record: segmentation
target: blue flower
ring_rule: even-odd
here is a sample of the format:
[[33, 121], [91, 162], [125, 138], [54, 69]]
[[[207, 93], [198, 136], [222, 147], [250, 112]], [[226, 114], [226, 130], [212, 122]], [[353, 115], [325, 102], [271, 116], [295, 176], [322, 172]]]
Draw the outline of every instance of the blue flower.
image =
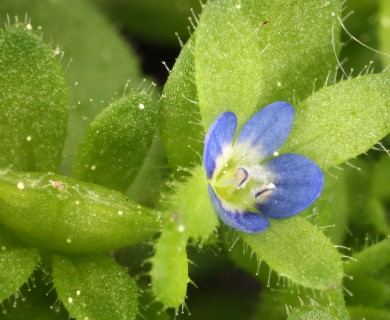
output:
[[250, 233], [264, 231], [269, 225], [268, 218], [277, 219], [289, 217], [300, 212], [312, 204], [322, 191], [323, 183], [323, 175], [319, 167], [312, 161], [302, 155], [294, 154], [285, 154], [278, 156], [277, 150], [285, 141], [291, 130], [294, 116], [294, 108], [286, 102], [275, 102], [262, 109], [246, 122], [236, 138], [237, 118], [233, 112], [225, 112], [218, 116], [211, 126], [206, 136], [203, 160], [209, 184], [209, 193], [214, 209], [224, 223], [233, 228], [241, 231]]

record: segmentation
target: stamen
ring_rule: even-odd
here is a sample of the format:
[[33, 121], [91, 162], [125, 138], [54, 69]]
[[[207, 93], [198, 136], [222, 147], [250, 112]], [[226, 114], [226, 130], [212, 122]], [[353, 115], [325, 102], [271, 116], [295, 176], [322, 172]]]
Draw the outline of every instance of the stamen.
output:
[[260, 196], [266, 196], [270, 194], [276, 187], [273, 183], [269, 183], [269, 184], [262, 186], [259, 189], [258, 188], [254, 194], [254, 198], [258, 198]]
[[249, 174], [247, 170], [241, 167], [237, 168], [235, 175], [236, 187], [237, 188], [244, 188], [249, 179]]

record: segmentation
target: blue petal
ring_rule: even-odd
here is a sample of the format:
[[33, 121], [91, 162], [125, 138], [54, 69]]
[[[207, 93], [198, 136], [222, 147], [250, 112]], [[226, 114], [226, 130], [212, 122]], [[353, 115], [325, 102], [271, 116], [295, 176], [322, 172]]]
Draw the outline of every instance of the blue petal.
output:
[[233, 228], [243, 232], [250, 233], [261, 232], [269, 227], [269, 223], [268, 219], [264, 217], [257, 213], [248, 212], [230, 211], [224, 208], [220, 200], [216, 194], [211, 186], [209, 184], [208, 189], [212, 204], [215, 210], [222, 221], [229, 226]]
[[259, 160], [261, 160], [268, 157], [284, 143], [290, 132], [292, 127], [294, 115], [294, 110], [292, 106], [286, 102], [275, 102], [263, 108], [250, 118], [243, 127], [237, 139], [237, 143], [251, 146], [255, 148], [259, 151]]
[[313, 203], [321, 193], [323, 185], [323, 175], [320, 168], [314, 162], [303, 156], [296, 154], [286, 154], [272, 159], [264, 165], [264, 169], [272, 173], [274, 178], [273, 184], [275, 185], [275, 189], [260, 203], [257, 206], [261, 213], [270, 218], [278, 219], [288, 217], [298, 213], [305, 209]]
[[207, 178], [210, 179], [214, 172], [216, 165], [216, 161], [218, 156], [222, 154], [224, 148], [232, 144], [232, 141], [234, 137], [237, 125], [237, 120], [236, 115], [232, 112], [224, 112], [217, 117], [210, 127], [207, 133], [205, 140], [204, 152], [203, 157], [203, 162], [206, 170]]

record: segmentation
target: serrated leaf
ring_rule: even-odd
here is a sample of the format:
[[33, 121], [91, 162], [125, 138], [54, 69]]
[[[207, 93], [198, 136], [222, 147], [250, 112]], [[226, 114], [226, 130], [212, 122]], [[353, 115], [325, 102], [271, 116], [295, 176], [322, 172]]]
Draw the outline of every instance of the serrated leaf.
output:
[[156, 116], [157, 108], [151, 96], [143, 91], [138, 92], [133, 92], [112, 103], [100, 113], [90, 125], [86, 134], [79, 148], [73, 172], [74, 177], [81, 180], [102, 185], [122, 192], [126, 191], [131, 183], [135, 178], [150, 148], [156, 127]]
[[40, 256], [37, 249], [23, 246], [7, 229], [0, 225], [0, 271], [1, 269], [0, 278], [0, 302], [8, 298], [19, 290], [23, 284], [27, 282], [39, 262]]
[[259, 258], [267, 263], [271, 269], [275, 270], [279, 275], [287, 277], [297, 284], [321, 290], [334, 289], [340, 287], [343, 275], [342, 262], [339, 254], [329, 239], [324, 236], [320, 231], [298, 215], [291, 218], [279, 220], [271, 220], [271, 225], [268, 229], [261, 233], [248, 234], [240, 233], [240, 236]]
[[53, 174], [10, 172], [1, 172], [0, 177], [0, 222], [9, 228], [20, 238], [38, 247], [59, 252], [67, 252], [71, 253], [105, 251], [141, 242], [149, 238], [159, 231], [160, 225], [156, 212], [140, 205], [121, 193], [104, 187]]
[[162, 141], [167, 154], [168, 160], [172, 168], [188, 167], [201, 162], [201, 155], [203, 147], [204, 131], [201, 122], [199, 111], [197, 92], [195, 81], [194, 58], [193, 54], [195, 39], [195, 32], [182, 49], [164, 87], [162, 104], [159, 113], [159, 127]]
[[302, 154], [310, 158], [323, 168], [331, 167], [346, 161], [364, 152], [390, 132], [390, 98], [388, 91], [390, 84], [390, 74], [372, 74], [340, 82], [334, 85], [323, 88], [302, 102], [296, 110], [294, 125], [291, 133], [280, 152], [290, 152]]
[[138, 312], [137, 287], [135, 281], [129, 276], [124, 268], [116, 264], [114, 260], [103, 255], [96, 254], [92, 255], [68, 256], [54, 255], [52, 264], [53, 268], [53, 278], [54, 286], [59, 297], [72, 317], [79, 319], [94, 319], [98, 320], [113, 319], [135, 319]]
[[16, 24], [8, 27], [0, 33], [0, 139], [2, 142], [0, 148], [0, 167], [11, 167], [16, 170], [46, 171], [57, 171], [61, 159], [61, 155], [65, 137], [68, 118], [67, 95], [65, 83], [59, 61], [48, 46], [24, 24]]

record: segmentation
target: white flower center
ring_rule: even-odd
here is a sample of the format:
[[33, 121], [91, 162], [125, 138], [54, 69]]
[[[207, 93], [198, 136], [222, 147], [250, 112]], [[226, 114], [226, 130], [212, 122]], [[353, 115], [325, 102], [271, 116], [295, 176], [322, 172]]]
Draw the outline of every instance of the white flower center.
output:
[[210, 183], [221, 200], [230, 207], [234, 207], [239, 211], [257, 211], [255, 206], [256, 204], [265, 200], [267, 196], [271, 194], [276, 187], [272, 180], [272, 174], [265, 170], [263, 166], [257, 164], [249, 166], [241, 166], [237, 163], [242, 162], [243, 157], [235, 158], [234, 153], [229, 155], [231, 157], [222, 156], [217, 163], [217, 167], [211, 180]]

